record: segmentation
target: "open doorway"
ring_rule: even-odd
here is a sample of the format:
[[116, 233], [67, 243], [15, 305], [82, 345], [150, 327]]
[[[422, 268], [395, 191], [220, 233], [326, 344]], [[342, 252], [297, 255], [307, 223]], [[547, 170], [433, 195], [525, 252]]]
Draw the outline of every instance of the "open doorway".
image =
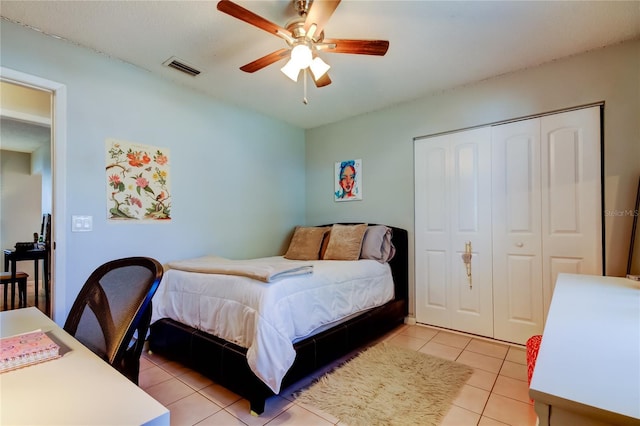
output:
[[[50, 247], [45, 244], [46, 237], [42, 219], [51, 215], [53, 204], [52, 197], [51, 138], [52, 111], [51, 92], [0, 80], [0, 162], [2, 166], [0, 173], [2, 184], [0, 188], [0, 244], [4, 251], [4, 270], [8, 271], [7, 264], [7, 256], [17, 257], [16, 270], [28, 275], [25, 306], [35, 306], [47, 314], [51, 312], [50, 300], [45, 283], [49, 282], [49, 290], [53, 286], [45, 262], [49, 263]], [[21, 253], [15, 252], [10, 254], [6, 250], [16, 250], [18, 243], [22, 244], [23, 257], [18, 257]], [[34, 243], [31, 250], [24, 249], [30, 243]], [[13, 305], [13, 300], [8, 304], [3, 302], [3, 307]]]
[[[45, 237], [46, 229], [42, 226], [43, 216], [51, 215], [50, 230], [50, 250], [49, 274], [50, 298], [47, 304], [43, 285], [45, 272], [43, 261], [39, 262], [38, 293], [40, 297], [38, 307], [59, 323], [63, 322], [66, 310], [63, 285], [65, 273], [63, 261], [65, 248], [63, 220], [65, 213], [65, 190], [64, 173], [55, 173], [64, 170], [66, 151], [66, 87], [61, 84], [0, 66], [0, 118], [4, 128], [11, 129], [17, 134], [10, 137], [3, 134], [0, 154], [3, 168], [24, 170], [22, 163], [28, 163], [29, 173], [18, 172], [18, 184], [39, 182], [39, 189], [30, 189], [37, 194], [27, 197], [19, 186], [3, 180], [1, 193], [2, 223], [0, 238], [3, 249], [15, 248], [16, 242], [33, 242], [35, 238]], [[36, 148], [23, 146], [28, 144], [23, 140], [21, 149], [17, 133], [22, 133], [22, 137], [38, 135], [30, 143], [41, 145]], [[33, 271], [34, 262], [20, 262], [15, 269]], [[27, 299], [30, 305], [35, 305], [34, 287], [28, 287]], [[29, 214], [14, 214], [14, 210], [18, 211], [29, 208]], [[29, 279], [32, 286], [35, 275], [30, 275]], [[18, 297], [16, 288], [16, 307]], [[10, 197], [17, 197], [16, 202]]]

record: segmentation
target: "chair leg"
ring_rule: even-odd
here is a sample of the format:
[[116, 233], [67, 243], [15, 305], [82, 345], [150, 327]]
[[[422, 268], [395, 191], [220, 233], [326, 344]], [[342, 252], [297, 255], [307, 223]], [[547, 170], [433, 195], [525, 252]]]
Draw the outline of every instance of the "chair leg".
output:
[[25, 277], [18, 282], [19, 300], [19, 307], [26, 307], [27, 305], [27, 281]]

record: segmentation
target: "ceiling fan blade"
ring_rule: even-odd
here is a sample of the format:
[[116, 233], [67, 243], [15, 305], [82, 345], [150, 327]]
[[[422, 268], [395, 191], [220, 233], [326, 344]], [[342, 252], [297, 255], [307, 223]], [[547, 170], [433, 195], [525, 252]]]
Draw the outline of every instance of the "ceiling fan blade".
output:
[[280, 60], [288, 56], [290, 49], [284, 48], [277, 51], [273, 52], [258, 59], [239, 68], [248, 73], [252, 73], [259, 70]]
[[316, 28], [314, 34], [320, 35], [325, 25], [339, 4], [341, 0], [314, 0], [305, 19], [305, 32], [308, 32], [312, 24], [316, 24]]
[[272, 34], [281, 37], [288, 41], [294, 40], [290, 31], [256, 14], [229, 0], [220, 0], [217, 4], [217, 9], [222, 12]]
[[[324, 39], [321, 43], [317, 44], [316, 47], [329, 53], [339, 53], [356, 54], [369, 55], [384, 56], [388, 50], [389, 42], [385, 40], [360, 40], [338, 39]], [[335, 44], [335, 48], [331, 46]]]
[[314, 84], [315, 82], [316, 87], [321, 88], [319, 87], [324, 87], [328, 85], [332, 82], [327, 72], [323, 75], [318, 79], [314, 79]]

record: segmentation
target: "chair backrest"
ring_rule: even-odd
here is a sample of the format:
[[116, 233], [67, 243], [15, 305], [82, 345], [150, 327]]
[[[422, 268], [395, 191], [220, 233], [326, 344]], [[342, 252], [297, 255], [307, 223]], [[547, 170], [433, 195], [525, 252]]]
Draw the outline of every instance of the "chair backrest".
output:
[[51, 238], [51, 214], [44, 214], [43, 217], [41, 226], [40, 237], [43, 243], [48, 247], [50, 246]]
[[[108, 262], [97, 268], [90, 276], [80, 291], [65, 322], [64, 329], [82, 343], [136, 383], [139, 366], [139, 359], [151, 316], [151, 301], [163, 275], [163, 266], [154, 259], [146, 257], [129, 257]], [[132, 339], [137, 331], [137, 339], [132, 345]]]

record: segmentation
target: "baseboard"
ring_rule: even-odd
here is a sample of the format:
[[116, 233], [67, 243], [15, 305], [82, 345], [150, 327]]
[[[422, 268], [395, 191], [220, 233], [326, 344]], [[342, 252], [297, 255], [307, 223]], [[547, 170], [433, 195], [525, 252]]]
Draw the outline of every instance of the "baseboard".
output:
[[415, 317], [409, 316], [408, 316], [404, 318], [404, 323], [408, 325], [416, 325], [417, 323]]

